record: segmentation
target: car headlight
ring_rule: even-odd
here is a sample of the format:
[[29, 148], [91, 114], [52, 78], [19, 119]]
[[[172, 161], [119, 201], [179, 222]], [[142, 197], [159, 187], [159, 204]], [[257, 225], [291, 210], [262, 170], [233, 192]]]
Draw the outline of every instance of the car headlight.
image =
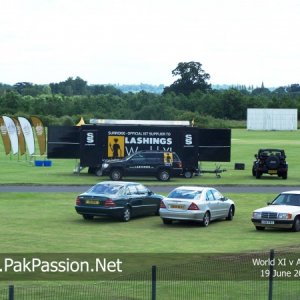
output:
[[261, 212], [253, 212], [253, 218], [256, 219], [261, 219], [261, 214], [262, 216]]
[[280, 219], [292, 219], [292, 214], [288, 213], [278, 213], [277, 218]]
[[103, 169], [105, 169], [110, 165], [107, 163], [103, 163], [102, 166]]

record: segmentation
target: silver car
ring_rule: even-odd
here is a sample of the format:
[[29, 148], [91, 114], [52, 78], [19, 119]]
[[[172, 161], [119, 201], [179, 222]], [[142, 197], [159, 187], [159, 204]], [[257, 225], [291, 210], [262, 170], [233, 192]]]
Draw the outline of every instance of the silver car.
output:
[[214, 188], [209, 187], [187, 186], [182, 186], [171, 191], [169, 195], [161, 201], [159, 213], [164, 224], [170, 224], [175, 220], [189, 220], [201, 222], [203, 226], [207, 227], [212, 220], [221, 219], [232, 220], [235, 213], [235, 205], [233, 201], [223, 196], [219, 191]]

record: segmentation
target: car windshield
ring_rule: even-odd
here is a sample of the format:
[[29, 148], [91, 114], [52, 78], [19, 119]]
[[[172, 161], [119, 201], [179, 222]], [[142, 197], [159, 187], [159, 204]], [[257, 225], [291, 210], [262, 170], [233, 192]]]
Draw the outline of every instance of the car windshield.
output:
[[88, 191], [89, 193], [102, 194], [116, 195], [123, 187], [123, 185], [114, 184], [110, 184], [108, 183], [106, 184], [98, 184], [94, 186]]
[[287, 205], [300, 206], [300, 194], [280, 194], [272, 203], [272, 205]]
[[[128, 160], [137, 155], [138, 154], [135, 152], [123, 158], [126, 160]], [[138, 157], [139, 156], [137, 156], [137, 157]]]
[[181, 190], [177, 189], [179, 190], [173, 190], [168, 196], [168, 198], [179, 199], [198, 199], [200, 197], [201, 193], [201, 191], [189, 190]]
[[263, 156], [277, 156], [279, 157], [283, 155], [282, 151], [278, 150], [274, 150], [276, 149], [272, 150], [264, 150], [260, 152], [260, 155]]

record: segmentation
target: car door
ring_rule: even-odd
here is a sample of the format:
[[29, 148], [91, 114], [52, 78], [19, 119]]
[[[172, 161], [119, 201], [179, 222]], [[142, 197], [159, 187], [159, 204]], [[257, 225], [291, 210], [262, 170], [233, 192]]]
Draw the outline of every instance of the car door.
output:
[[143, 166], [144, 158], [143, 154], [139, 153], [138, 153], [134, 155], [127, 161], [125, 173], [126, 172], [127, 175], [132, 175], [136, 176], [143, 175]]
[[158, 212], [160, 204], [160, 200], [157, 199], [151, 196], [152, 194], [150, 190], [141, 184], [138, 184], [136, 187], [140, 198], [142, 202], [142, 208], [141, 210], [143, 214], [149, 214]]
[[229, 210], [228, 204], [224, 199], [223, 195], [218, 191], [215, 189], [213, 189], [211, 190], [213, 194], [216, 201], [216, 217], [218, 218], [222, 218], [227, 216], [228, 214], [228, 208]]
[[149, 165], [148, 174], [153, 176], [157, 175], [158, 171], [160, 168], [160, 167], [164, 165], [163, 156], [163, 154], [159, 152], [160, 153], [148, 153], [147, 164]]
[[143, 210], [142, 204], [142, 200], [138, 193], [138, 192], [135, 185], [129, 185], [126, 187], [125, 194], [126, 196], [129, 204], [131, 208], [131, 212], [133, 216], [137, 216], [142, 214], [142, 208]]
[[206, 204], [208, 207], [210, 211], [211, 217], [211, 219], [216, 219], [218, 216], [218, 202], [214, 197], [214, 195], [211, 189], [208, 189], [206, 192]]

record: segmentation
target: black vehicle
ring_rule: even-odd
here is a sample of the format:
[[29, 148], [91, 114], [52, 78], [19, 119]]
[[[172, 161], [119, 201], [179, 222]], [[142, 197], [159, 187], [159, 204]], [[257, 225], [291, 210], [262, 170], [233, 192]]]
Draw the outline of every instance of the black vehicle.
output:
[[288, 163], [286, 162], [286, 158], [285, 151], [281, 149], [259, 149], [257, 154], [254, 155], [256, 159], [253, 163], [252, 171], [252, 175], [259, 179], [264, 173], [272, 175], [276, 175], [283, 178], [283, 179], [287, 179], [288, 173]]
[[132, 217], [153, 214], [158, 215], [161, 199], [162, 201], [163, 196], [155, 194], [142, 184], [131, 182], [104, 181], [93, 186], [86, 192], [77, 197], [75, 209], [77, 213], [82, 215], [85, 220], [91, 220], [97, 216], [107, 216], [116, 218], [127, 223]]
[[181, 160], [175, 152], [159, 151], [139, 151], [135, 153], [122, 159], [108, 160], [102, 164], [102, 171], [103, 175], [109, 175], [112, 180], [121, 180], [123, 176], [155, 176], [159, 180], [163, 181], [167, 181], [173, 176], [177, 176], [181, 175], [183, 171], [182, 164]]

